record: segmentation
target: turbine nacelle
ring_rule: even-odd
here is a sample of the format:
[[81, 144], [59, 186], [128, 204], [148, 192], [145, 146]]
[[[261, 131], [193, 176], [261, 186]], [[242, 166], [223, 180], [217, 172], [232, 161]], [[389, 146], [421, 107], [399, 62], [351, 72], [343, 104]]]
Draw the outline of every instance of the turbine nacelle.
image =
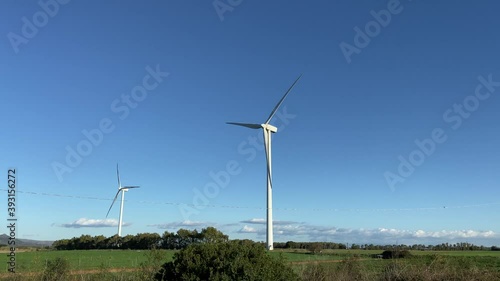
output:
[[262, 128], [269, 131], [273, 133], [276, 133], [278, 130], [278, 128], [270, 124], [261, 124]]

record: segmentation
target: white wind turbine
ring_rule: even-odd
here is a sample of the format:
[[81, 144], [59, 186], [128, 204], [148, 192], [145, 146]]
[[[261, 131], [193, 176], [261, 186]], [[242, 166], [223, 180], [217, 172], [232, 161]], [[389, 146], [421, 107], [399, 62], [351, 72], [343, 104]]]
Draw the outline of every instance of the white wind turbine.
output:
[[232, 122], [227, 122], [227, 124], [236, 125], [245, 127], [253, 129], [263, 129], [264, 137], [264, 141], [267, 163], [267, 233], [266, 231], [267, 249], [269, 250], [273, 250], [273, 232], [272, 209], [272, 182], [271, 147], [271, 133], [276, 133], [278, 129], [274, 125], [269, 124], [271, 120], [289, 93], [302, 76], [302, 73], [290, 87], [272, 111], [265, 123], [261, 124], [238, 123]]
[[138, 188], [141, 186], [126, 186], [122, 187], [121, 185], [119, 172], [118, 163], [117, 165], [117, 170], [118, 186], [118, 190], [109, 209], [108, 210], [106, 217], [107, 218], [111, 209], [117, 198], [120, 192], [121, 192], [121, 200], [120, 211], [118, 229], [118, 236], [122, 237], [121, 236], [122, 224], [123, 216], [124, 196], [125, 192], [132, 188]]

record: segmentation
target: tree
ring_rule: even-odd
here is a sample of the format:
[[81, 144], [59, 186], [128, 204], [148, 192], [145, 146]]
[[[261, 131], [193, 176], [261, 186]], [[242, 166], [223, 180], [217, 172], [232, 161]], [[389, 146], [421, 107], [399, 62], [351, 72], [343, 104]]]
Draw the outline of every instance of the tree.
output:
[[106, 237], [102, 235], [97, 236], [93, 237], [93, 249], [105, 249], [106, 247]]
[[162, 236], [161, 241], [162, 241], [161, 244], [163, 249], [176, 249], [176, 234], [172, 232], [165, 231]]
[[156, 233], [140, 233], [135, 236], [135, 249], [149, 249], [154, 247], [155, 248], [159, 246], [160, 240], [160, 235]]
[[116, 234], [115, 235], [110, 237], [106, 239], [106, 248], [109, 249], [114, 249], [119, 248], [119, 247], [121, 243], [121, 237]]
[[313, 242], [315, 243], [310, 243], [308, 247], [308, 249], [311, 253], [316, 254], [321, 253], [322, 249], [323, 249], [322, 244], [323, 243]]
[[135, 236], [130, 234], [127, 235], [123, 237], [120, 237], [120, 243], [119, 248], [124, 249], [134, 249], [136, 248], [135, 244], [136, 246]]
[[193, 231], [185, 229], [179, 229], [177, 232], [177, 243], [176, 248], [181, 249], [182, 249], [193, 243], [197, 241], [198, 234], [197, 230], [193, 230]]
[[287, 241], [285, 245], [285, 248], [292, 249], [297, 248], [297, 243], [292, 241]]
[[275, 259], [268, 255], [262, 245], [246, 240], [242, 241], [236, 240], [217, 243], [200, 243], [192, 244], [174, 255], [174, 260], [163, 265], [161, 270], [155, 276], [156, 280], [205, 280], [209, 281], [222, 280], [246, 280], [250, 281], [263, 280], [289, 281], [298, 280], [296, 273], [281, 259]]
[[93, 237], [92, 237], [89, 235], [81, 235], [78, 239], [78, 241], [76, 249], [81, 249], [85, 250], [92, 249], [93, 245]]
[[228, 235], [223, 234], [222, 232], [213, 227], [209, 227], [202, 229], [202, 230], [200, 234], [201, 240], [201, 242], [206, 243], [213, 243], [226, 242], [230, 239], [228, 239]]

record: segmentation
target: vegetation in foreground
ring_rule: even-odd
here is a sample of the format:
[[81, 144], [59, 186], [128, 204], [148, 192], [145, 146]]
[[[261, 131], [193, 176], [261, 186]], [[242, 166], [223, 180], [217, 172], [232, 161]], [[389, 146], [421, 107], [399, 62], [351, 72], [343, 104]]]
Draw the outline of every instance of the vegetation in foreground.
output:
[[[293, 249], [294, 242], [283, 243], [284, 248], [278, 248], [272, 252], [266, 252], [263, 244], [247, 240], [229, 240], [227, 236], [214, 228], [207, 228], [200, 232], [180, 230], [176, 233], [166, 233], [159, 239], [159, 235], [140, 234], [120, 239], [84, 236], [67, 240], [60, 240], [54, 247], [58, 249], [74, 249], [69, 251], [48, 251], [18, 252], [17, 259], [17, 274], [0, 273], [0, 280], [26, 280], [30, 281], [73, 280], [89, 281], [98, 280], [108, 281], [159, 280], [263, 280], [305, 280], [318, 281], [340, 280], [373, 281], [413, 281], [476, 280], [481, 281], [500, 280], [500, 251], [496, 248], [487, 250], [465, 243], [432, 247], [392, 245], [381, 250], [368, 245], [354, 249], [343, 249], [342, 244], [309, 242], [295, 244], [298, 248]], [[75, 250], [78, 249], [116, 249], [125, 246], [134, 250]], [[145, 247], [151, 247], [151, 250], [137, 250]], [[437, 252], [430, 249], [449, 250]]]
[[[500, 259], [495, 257], [423, 255], [407, 257], [402, 259], [369, 259], [357, 257], [346, 258], [337, 262], [333, 261], [309, 261], [305, 263], [291, 263], [285, 260], [267, 255], [262, 247], [251, 242], [245, 241], [232, 241], [227, 243], [217, 244], [195, 245], [189, 247], [175, 255], [173, 260], [165, 263], [165, 251], [153, 250], [147, 251], [145, 259], [138, 268], [132, 270], [125, 268], [120, 271], [104, 266], [92, 271], [74, 271], [63, 258], [55, 258], [48, 261], [42, 272], [14, 274], [5, 273], [0, 275], [0, 280], [21, 281], [49, 281], [53, 280], [64, 281], [116, 281], [169, 280], [289, 280], [320, 281], [340, 280], [345, 281], [441, 281], [447, 280], [460, 281], [472, 280], [481, 281], [500, 280]], [[304, 257], [311, 255], [303, 253]]]
[[240, 280], [255, 281], [259, 280], [290, 281], [299, 280], [298, 276], [284, 260], [280, 258], [274, 258], [267, 254], [265, 250], [261, 245], [248, 240], [232, 241], [221, 243], [194, 244], [182, 250], [174, 255], [174, 260], [163, 265], [161, 270], [156, 275], [156, 280]]
[[[460, 257], [433, 255], [427, 256], [416, 256], [403, 259], [396, 259], [373, 261], [368, 262], [362, 261], [356, 258], [346, 259], [340, 263], [334, 264], [315, 263], [303, 266], [299, 269], [300, 279], [306, 281], [397, 281], [468, 281], [472, 280], [479, 281], [487, 281], [500, 280], [500, 264], [498, 260], [492, 257], [486, 257], [483, 259], [477, 259], [477, 257]], [[491, 266], [491, 263], [496, 264], [496, 266]]]

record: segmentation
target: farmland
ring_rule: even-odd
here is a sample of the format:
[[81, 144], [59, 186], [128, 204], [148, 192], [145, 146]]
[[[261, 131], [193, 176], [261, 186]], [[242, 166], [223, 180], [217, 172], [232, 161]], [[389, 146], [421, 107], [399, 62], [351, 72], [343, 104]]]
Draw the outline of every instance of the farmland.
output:
[[[85, 250], [59, 251], [43, 250], [41, 251], [29, 251], [17, 253], [16, 268], [16, 272], [33, 272], [42, 271], [47, 261], [60, 257], [68, 261], [72, 270], [91, 270], [98, 269], [103, 267], [108, 268], [138, 268], [142, 262], [147, 261], [146, 250]], [[161, 250], [165, 253], [166, 261], [171, 260], [175, 251], [169, 250]], [[2, 264], [6, 266], [7, 256], [2, 254]]]
[[[48, 261], [59, 257], [68, 261], [70, 266], [70, 270], [79, 272], [103, 270], [117, 271], [132, 270], [138, 270], [141, 265], [148, 262], [148, 250], [78, 250], [64, 251], [42, 250], [17, 252], [16, 268], [16, 272], [21, 273], [26, 273], [41, 272]], [[326, 264], [331, 263], [336, 263], [350, 259], [355, 261], [375, 270], [384, 266], [391, 261], [372, 258], [372, 254], [380, 254], [381, 250], [325, 250], [320, 254], [312, 254], [305, 250], [276, 250], [269, 253], [271, 256], [284, 258], [286, 262], [292, 265], [296, 270], [301, 270], [308, 264], [317, 262]], [[415, 258], [405, 262], [417, 263], [428, 259], [434, 256], [448, 257], [452, 260], [461, 261], [466, 261], [469, 265], [473, 264], [479, 268], [486, 268], [496, 271], [500, 271], [500, 251], [410, 251]], [[158, 250], [163, 257], [162, 262], [171, 261], [176, 250]], [[4, 272], [7, 271], [6, 263], [8, 257], [3, 253], [0, 261], [4, 266]]]
[[[102, 267], [119, 269], [126, 268], [138, 268], [140, 264], [147, 261], [146, 250], [76, 250], [62, 251], [41, 250], [37, 251], [25, 251], [17, 253], [17, 259], [16, 272], [35, 272], [40, 271], [44, 268], [46, 261], [60, 257], [69, 261], [72, 270], [94, 270]], [[380, 250], [325, 250], [324, 254], [313, 255], [304, 250], [277, 250], [269, 254], [275, 257], [281, 256], [289, 262], [306, 262], [336, 260], [340, 260], [354, 256], [367, 257], [372, 254], [377, 254], [381, 252]], [[172, 258], [176, 250], [160, 250], [165, 256], [165, 262], [172, 260]], [[2, 255], [1, 261], [4, 266], [8, 260], [6, 255]], [[488, 251], [486, 252], [475, 253], [475, 255], [486, 255], [493, 252]], [[497, 256], [500, 256], [500, 251]]]

